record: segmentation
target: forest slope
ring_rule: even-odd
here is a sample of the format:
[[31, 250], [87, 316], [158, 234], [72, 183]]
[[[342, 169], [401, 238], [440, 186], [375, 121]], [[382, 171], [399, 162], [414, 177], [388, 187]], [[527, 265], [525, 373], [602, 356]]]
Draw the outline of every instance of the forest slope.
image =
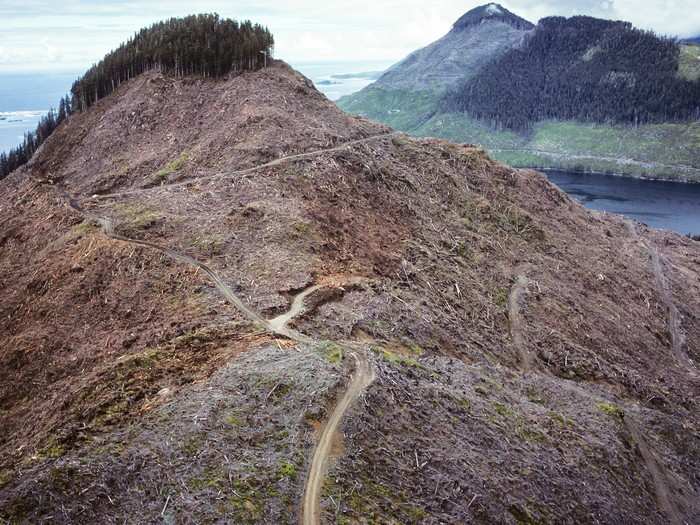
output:
[[[564, 522], [593, 523], [698, 521], [699, 440], [700, 243], [585, 210], [534, 172], [515, 170], [492, 161], [480, 148], [394, 134], [386, 126], [343, 114], [304, 78], [280, 62], [225, 80], [178, 79], [153, 72], [142, 74], [60, 125], [27, 165], [0, 182], [0, 386], [0, 516], [7, 521], [77, 523], [163, 522], [299, 523], [307, 476], [323, 426], [343, 396], [355, 365], [351, 353], [362, 352], [375, 379], [344, 414], [319, 502], [322, 522], [333, 523], [370, 519], [380, 522]], [[303, 337], [281, 335], [266, 322], [287, 310], [298, 293], [312, 286], [301, 313], [288, 326]], [[208, 267], [246, 308], [240, 309], [191, 258]]]
[[[584, 17], [544, 19], [517, 44], [487, 56], [464, 48], [462, 62], [468, 63], [473, 52], [482, 61], [477, 69], [464, 67], [460, 82], [441, 83], [438, 76], [433, 77], [433, 91], [420, 90], [398, 83], [378, 82], [337, 102], [342, 109], [381, 121], [417, 136], [435, 136], [483, 145], [497, 158], [516, 166], [552, 167], [684, 180], [700, 181], [700, 151], [698, 140], [700, 97], [699, 64], [696, 46], [678, 43], [633, 28], [630, 24]], [[475, 49], [488, 48], [494, 36], [474, 33], [468, 38]], [[440, 40], [425, 49], [439, 48], [444, 56], [465, 37], [457, 34], [454, 42]], [[395, 78], [405, 67], [401, 61], [389, 70]], [[606, 140], [595, 140], [602, 133]]]
[[551, 17], [540, 20], [537, 27], [521, 47], [510, 51], [490, 63], [445, 97], [444, 104], [448, 111], [466, 112], [497, 127], [515, 130], [527, 130], [536, 122], [549, 119], [570, 119], [585, 122], [612, 123], [632, 125], [667, 122], [689, 122], [700, 119], [700, 83], [686, 78], [680, 72], [680, 48], [676, 41], [633, 28], [630, 23], [609, 21], [583, 16], [568, 17]]

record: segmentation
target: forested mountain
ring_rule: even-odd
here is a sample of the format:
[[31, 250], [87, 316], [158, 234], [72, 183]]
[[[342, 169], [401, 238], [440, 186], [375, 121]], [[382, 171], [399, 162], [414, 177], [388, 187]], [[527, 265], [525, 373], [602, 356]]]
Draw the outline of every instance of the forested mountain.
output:
[[374, 83], [358, 92], [340, 99], [337, 103], [342, 109], [384, 122], [398, 129], [407, 131], [418, 127], [435, 113], [441, 96], [447, 89], [456, 89], [469, 77], [478, 73], [481, 68], [514, 47], [519, 46], [525, 37], [534, 27], [531, 23], [511, 13], [498, 4], [488, 4], [471, 10], [454, 23], [449, 32], [438, 40], [412, 53], [389, 69]]
[[445, 108], [450, 111], [464, 111], [495, 126], [519, 130], [529, 129], [536, 121], [548, 119], [574, 119], [584, 121], [634, 124], [692, 120], [700, 117], [700, 83], [677, 77], [680, 50], [676, 41], [633, 28], [631, 24], [578, 16], [573, 18], [552, 17], [541, 20], [522, 48], [513, 49], [485, 67], [460, 88], [445, 97]]
[[376, 82], [337, 102], [347, 112], [369, 117], [418, 136], [434, 136], [481, 145], [499, 160], [516, 166], [591, 171], [682, 180], [700, 180], [700, 123], [698, 119], [700, 68], [700, 46], [685, 42], [681, 43], [633, 28], [629, 23], [582, 17], [566, 18], [548, 17], [534, 26], [497, 4], [488, 4], [469, 11], [459, 18], [447, 35], [395, 64]]
[[177, 77], [192, 75], [207, 77], [220, 77], [230, 73], [260, 69], [266, 62], [266, 57], [271, 55], [274, 44], [274, 37], [267, 28], [249, 21], [239, 22], [229, 19], [222, 19], [216, 14], [200, 14], [159, 22], [141, 30], [121, 46], [104, 57], [73, 84], [70, 95], [61, 100], [58, 112], [52, 110], [42, 119], [35, 132], [26, 134], [24, 142], [8, 153], [0, 155], [0, 179], [27, 162], [42, 143], [65, 118], [74, 110], [84, 111], [98, 100], [111, 93], [122, 83], [146, 71], [157, 70]]

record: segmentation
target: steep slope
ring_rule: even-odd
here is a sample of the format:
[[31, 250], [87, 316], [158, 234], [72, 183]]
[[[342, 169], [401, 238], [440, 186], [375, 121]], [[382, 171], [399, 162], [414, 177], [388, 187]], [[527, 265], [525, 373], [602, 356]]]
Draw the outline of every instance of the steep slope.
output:
[[514, 170], [491, 161], [480, 148], [396, 134], [382, 125], [344, 115], [299, 75], [279, 62], [272, 67], [225, 81], [177, 80], [151, 72], [126, 83], [84, 113], [71, 116], [42, 146], [32, 163], [0, 183], [0, 283], [4, 292], [0, 315], [0, 517], [9, 521], [74, 523], [173, 522], [299, 523], [370, 521], [410, 523], [465, 522], [693, 522], [698, 520], [699, 425], [700, 243], [586, 211], [534, 172]]
[[511, 50], [486, 66], [478, 73], [445, 97], [446, 109], [454, 111], [464, 111], [481, 119], [512, 130], [528, 130], [534, 122], [549, 119], [568, 119], [591, 122], [633, 125], [666, 122], [687, 122], [700, 118], [700, 83], [684, 78], [679, 73], [680, 50], [677, 41], [634, 28], [629, 23], [603, 20], [585, 16], [551, 17], [540, 20], [536, 29], [521, 48]]
[[[700, 124], [697, 120], [698, 62], [695, 46], [675, 43], [632, 28], [630, 24], [582, 17], [570, 18], [552, 17], [542, 20], [520, 43], [493, 53], [481, 51], [503, 42], [493, 33], [478, 31], [457, 32], [425, 48], [433, 50], [419, 62], [426, 71], [439, 67], [441, 56], [448, 56], [453, 48], [462, 54], [462, 78], [455, 69], [453, 77], [444, 81], [436, 74], [430, 91], [409, 84], [392, 90], [378, 82], [337, 102], [341, 108], [351, 113], [365, 115], [417, 136], [434, 136], [483, 145], [495, 157], [514, 166], [571, 169], [683, 180], [700, 180]], [[405, 70], [419, 78], [400, 62], [386, 73]], [[486, 10], [485, 6], [466, 14], [464, 18]], [[478, 68], [467, 66], [478, 61]]]
[[388, 123], [398, 129], [407, 130], [423, 121], [436, 110], [436, 105], [442, 93], [447, 89], [456, 88], [464, 79], [474, 75], [483, 67], [508, 50], [520, 44], [526, 34], [534, 28], [532, 24], [508, 11], [498, 4], [489, 4], [469, 11], [459, 19], [445, 36], [424, 48], [417, 50], [387, 70], [376, 82], [357, 93], [340, 99], [337, 104], [346, 111], [359, 114]]
[[506, 50], [518, 44], [526, 33], [534, 28], [532, 24], [495, 4], [472, 9], [456, 22], [450, 32], [437, 41], [413, 53], [387, 70], [375, 83], [377, 88], [422, 91], [442, 90], [456, 86], [467, 76], [475, 74], [481, 67]]

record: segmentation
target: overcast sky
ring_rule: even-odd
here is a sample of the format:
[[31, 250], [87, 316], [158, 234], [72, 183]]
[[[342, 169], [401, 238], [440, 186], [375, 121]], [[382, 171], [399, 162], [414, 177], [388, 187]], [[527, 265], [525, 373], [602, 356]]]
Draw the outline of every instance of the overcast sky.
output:
[[[138, 1], [82, 0], [47, 1], [41, 0], [0, 0], [0, 72], [59, 70], [81, 72], [144, 25], [172, 16], [180, 16], [197, 12], [216, 12], [225, 17], [251, 20], [268, 26], [276, 37], [276, 56], [290, 62], [331, 61], [397, 60], [443, 35], [462, 13], [485, 2], [464, 0], [252, 0], [172, 1], [146, 0]], [[697, 0], [512, 0], [499, 3], [534, 23], [542, 16], [584, 14], [631, 21], [637, 26], [664, 34], [683, 37], [700, 34], [700, 11]]]

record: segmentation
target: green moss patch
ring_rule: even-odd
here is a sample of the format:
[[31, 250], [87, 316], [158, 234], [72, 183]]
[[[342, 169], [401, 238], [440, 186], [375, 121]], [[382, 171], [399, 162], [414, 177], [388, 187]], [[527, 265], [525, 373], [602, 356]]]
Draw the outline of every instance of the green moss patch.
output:
[[184, 151], [178, 158], [170, 162], [165, 166], [154, 174], [153, 179], [157, 182], [165, 182], [171, 174], [180, 171], [189, 159], [189, 155]]
[[620, 419], [624, 417], [624, 411], [618, 406], [611, 403], [601, 402], [596, 405], [599, 410], [604, 413], [612, 417], [620, 418]]

